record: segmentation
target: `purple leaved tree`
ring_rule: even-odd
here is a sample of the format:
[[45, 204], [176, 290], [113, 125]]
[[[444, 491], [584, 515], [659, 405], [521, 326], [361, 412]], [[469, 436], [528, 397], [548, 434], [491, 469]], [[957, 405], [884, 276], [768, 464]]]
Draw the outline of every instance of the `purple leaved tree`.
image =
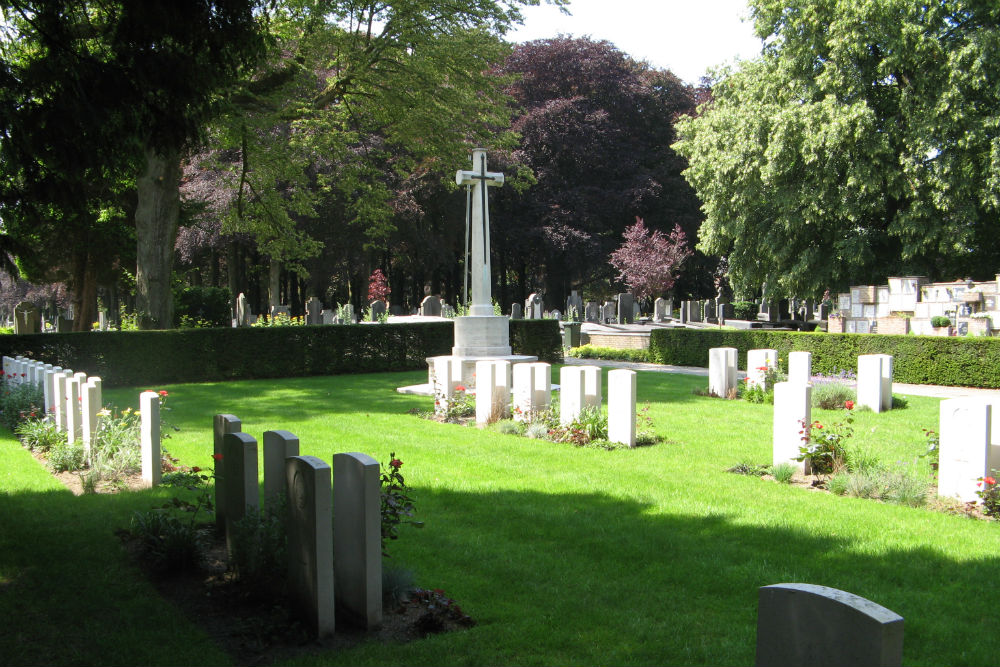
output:
[[619, 272], [618, 279], [623, 281], [637, 298], [641, 299], [659, 296], [671, 288], [675, 281], [680, 267], [684, 260], [692, 254], [686, 243], [686, 235], [677, 223], [669, 236], [658, 230], [648, 232], [642, 218], [636, 217], [636, 223], [626, 228], [623, 234], [624, 243], [610, 255], [610, 264]]

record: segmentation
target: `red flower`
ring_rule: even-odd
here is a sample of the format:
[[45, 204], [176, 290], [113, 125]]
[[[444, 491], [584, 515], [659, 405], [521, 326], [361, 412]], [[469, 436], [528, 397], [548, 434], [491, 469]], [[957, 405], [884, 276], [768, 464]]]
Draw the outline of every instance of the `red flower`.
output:
[[392, 459], [390, 462], [390, 466], [398, 470], [402, 465], [402, 461], [398, 459]]
[[848, 400], [846, 400], [844, 405], [845, 409], [850, 410], [852, 410], [854, 406], [854, 401]]
[[996, 483], [996, 479], [992, 477], [987, 477], [983, 480], [989, 485], [995, 485]]
[[466, 387], [462, 385], [458, 385], [455, 387], [455, 391], [462, 391], [462, 392], [466, 391]]
[[223, 459], [223, 455], [221, 453], [217, 453], [212, 455], [212, 458], [217, 461], [221, 461]]
[[26, 377], [26, 373], [21, 373], [21, 375], [20, 373], [21, 377]]
[[159, 396], [164, 397], [168, 396], [168, 392], [165, 390], [161, 390], [158, 392]]
[[201, 471], [200, 467], [196, 466], [195, 466], [191, 468], [191, 470], [193, 473], [197, 473]]

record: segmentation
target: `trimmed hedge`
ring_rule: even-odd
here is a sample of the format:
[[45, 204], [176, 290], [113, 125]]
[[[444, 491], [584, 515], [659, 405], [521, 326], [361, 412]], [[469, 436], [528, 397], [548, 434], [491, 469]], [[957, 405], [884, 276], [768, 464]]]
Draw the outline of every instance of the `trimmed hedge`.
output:
[[587, 344], [572, 349], [568, 352], [568, 356], [587, 359], [596, 359], [646, 363], [654, 361], [648, 349], [625, 349], [595, 346]]
[[[142, 386], [175, 383], [426, 369], [426, 357], [450, 354], [454, 343], [452, 322], [435, 322], [415, 324], [184, 329], [161, 331], [92, 332], [0, 336], [0, 354], [8, 356], [22, 355], [101, 377], [105, 387]], [[511, 341], [516, 352], [553, 360], [552, 350], [559, 349], [557, 360], [562, 360], [557, 321], [516, 321], [511, 323]]]
[[1000, 388], [1000, 338], [978, 337], [939, 337], [903, 335], [803, 333], [799, 332], [756, 330], [713, 330], [657, 329], [651, 332], [650, 351], [656, 363], [703, 367], [708, 365], [709, 349], [717, 347], [735, 347], [739, 353], [739, 368], [746, 368], [746, 352], [751, 349], [772, 348], [777, 350], [779, 358], [786, 359], [789, 351], [811, 351], [813, 373], [834, 373], [841, 369], [856, 370], [858, 355], [880, 353], [894, 355], [894, 380], [902, 383]]
[[521, 319], [511, 320], [509, 329], [510, 343], [513, 353], [536, 356], [541, 361], [552, 363], [562, 363], [563, 353], [559, 322], [553, 319]]

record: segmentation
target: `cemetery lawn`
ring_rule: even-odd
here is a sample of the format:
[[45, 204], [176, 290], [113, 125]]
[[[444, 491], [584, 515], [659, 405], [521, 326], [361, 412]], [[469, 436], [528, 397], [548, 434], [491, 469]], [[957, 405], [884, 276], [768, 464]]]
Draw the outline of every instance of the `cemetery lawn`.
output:
[[[211, 467], [213, 413], [232, 413], [243, 419], [243, 430], [260, 440], [263, 430], [286, 429], [300, 436], [302, 452], [330, 461], [334, 452], [359, 450], [387, 463], [391, 451], [400, 459], [424, 529], [404, 528], [387, 564], [412, 569], [418, 586], [442, 589], [479, 623], [476, 627], [405, 644], [365, 643], [349, 650], [304, 654], [280, 664], [519, 664], [679, 664], [746, 665], [754, 662], [758, 586], [801, 581], [847, 590], [881, 604], [905, 617], [905, 664], [995, 664], [1000, 653], [1000, 629], [989, 583], [1000, 575], [1000, 524], [943, 513], [844, 497], [724, 472], [738, 462], [770, 462], [772, 406], [695, 396], [691, 390], [706, 387], [707, 378], [639, 372], [638, 395], [666, 442], [630, 451], [580, 448], [421, 419], [406, 411], [431, 408], [430, 398], [396, 394], [395, 387], [420, 382], [427, 374], [417, 372], [152, 387], [106, 391], [105, 402], [136, 406], [140, 389], [168, 389], [166, 421], [180, 428], [163, 445], [184, 464]], [[160, 597], [124, 553], [113, 530], [127, 525], [131, 513], [165, 501], [172, 488], [74, 498], [4, 431], [0, 435], [0, 569], [0, 664], [232, 664], [199, 627]], [[937, 430], [938, 399], [910, 396], [908, 408], [883, 414], [856, 413], [855, 437], [888, 463], [899, 461], [928, 473], [922, 427]], [[839, 414], [816, 410], [813, 419], [837, 418]]]

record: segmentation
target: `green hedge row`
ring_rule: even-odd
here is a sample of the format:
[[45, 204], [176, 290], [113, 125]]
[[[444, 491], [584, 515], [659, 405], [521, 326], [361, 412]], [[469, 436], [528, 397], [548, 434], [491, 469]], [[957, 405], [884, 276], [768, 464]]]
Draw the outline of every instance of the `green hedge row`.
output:
[[[189, 329], [164, 331], [72, 333], [0, 336], [0, 354], [10, 356], [22, 355], [101, 377], [105, 386], [148, 386], [172, 383], [426, 369], [426, 357], [449, 354], [454, 344], [452, 323], [437, 322], [416, 324]], [[561, 359], [557, 321], [524, 321], [511, 323], [511, 340], [519, 345], [514, 351], [553, 360]], [[559, 348], [558, 359], [552, 358], [552, 350]]]
[[902, 335], [809, 333], [759, 330], [714, 330], [656, 329], [651, 334], [650, 351], [656, 363], [707, 367], [710, 349], [716, 347], [735, 347], [739, 352], [739, 368], [746, 369], [746, 352], [751, 349], [774, 348], [783, 361], [791, 351], [812, 351], [812, 372], [831, 374], [843, 369], [856, 371], [858, 356], [864, 354], [890, 354], [894, 356], [894, 380], [903, 383], [1000, 388], [1000, 338], [978, 337], [937, 337]]

